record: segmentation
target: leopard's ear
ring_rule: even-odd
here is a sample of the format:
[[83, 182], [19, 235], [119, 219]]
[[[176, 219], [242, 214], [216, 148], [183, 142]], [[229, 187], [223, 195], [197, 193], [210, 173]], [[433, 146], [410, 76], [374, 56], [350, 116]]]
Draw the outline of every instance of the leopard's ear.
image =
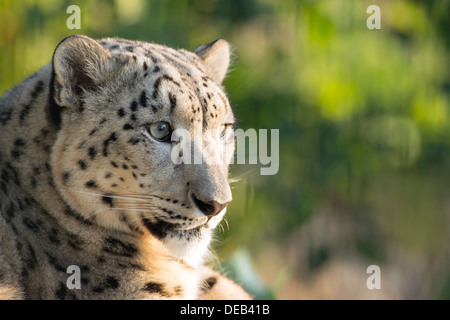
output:
[[220, 85], [223, 81], [227, 73], [230, 62], [230, 45], [225, 39], [219, 39], [209, 44], [201, 46], [194, 50], [194, 51], [204, 62], [207, 67], [210, 76], [216, 83]]
[[79, 107], [80, 101], [80, 97], [85, 91], [94, 90], [103, 80], [108, 67], [112, 62], [112, 58], [108, 50], [100, 45], [98, 42], [86, 36], [78, 35], [74, 35], [66, 38], [60, 42], [55, 50], [53, 57], [53, 83], [55, 91], [54, 97], [56, 102], [61, 106], [74, 107]]

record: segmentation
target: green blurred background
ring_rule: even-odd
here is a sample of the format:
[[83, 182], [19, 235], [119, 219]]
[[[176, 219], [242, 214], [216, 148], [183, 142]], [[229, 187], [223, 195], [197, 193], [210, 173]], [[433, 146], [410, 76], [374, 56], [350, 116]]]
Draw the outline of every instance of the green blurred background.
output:
[[[234, 200], [228, 209], [227, 220], [218, 231], [214, 244], [218, 257], [214, 262], [259, 298], [270, 299], [450, 299], [450, 94], [449, 57], [450, 35], [450, 1], [362, 0], [303, 0], [154, 1], [134, 0], [62, 1], [58, 0], [26, 1], [0, 0], [0, 93], [4, 92], [50, 61], [55, 45], [68, 34], [81, 33], [96, 38], [115, 36], [160, 43], [179, 48], [193, 49], [218, 38], [225, 38], [234, 45], [234, 62], [225, 85], [242, 129], [280, 129], [280, 171], [275, 176], [260, 176], [258, 166], [234, 165], [232, 171]], [[66, 8], [73, 3], [81, 8], [81, 30], [68, 30]], [[381, 30], [368, 30], [366, 8], [374, 3], [381, 8]], [[366, 268], [373, 264], [381, 267], [381, 290], [368, 290]]]

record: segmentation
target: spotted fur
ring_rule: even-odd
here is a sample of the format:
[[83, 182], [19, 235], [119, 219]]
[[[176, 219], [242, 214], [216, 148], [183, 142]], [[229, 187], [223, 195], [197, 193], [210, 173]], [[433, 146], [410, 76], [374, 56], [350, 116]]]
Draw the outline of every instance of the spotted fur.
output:
[[[231, 194], [227, 180], [228, 164], [174, 164], [169, 158], [174, 142], [154, 140], [148, 132], [149, 124], [165, 120], [173, 128], [183, 128], [192, 133], [195, 124], [201, 123], [202, 130], [217, 129], [234, 121], [232, 110], [221, 85], [229, 64], [229, 44], [224, 40], [218, 40], [194, 51], [176, 50], [160, 45], [121, 39], [94, 40], [84, 36], [72, 36], [63, 40], [55, 50], [52, 62], [0, 98], [0, 298], [23, 299], [245, 299], [250, 297], [240, 286], [204, 265], [212, 230], [216, 227], [225, 213]], [[69, 289], [67, 267], [77, 265], [81, 272], [81, 289]], [[213, 141], [223, 150], [233, 151], [233, 139], [219, 137]]]

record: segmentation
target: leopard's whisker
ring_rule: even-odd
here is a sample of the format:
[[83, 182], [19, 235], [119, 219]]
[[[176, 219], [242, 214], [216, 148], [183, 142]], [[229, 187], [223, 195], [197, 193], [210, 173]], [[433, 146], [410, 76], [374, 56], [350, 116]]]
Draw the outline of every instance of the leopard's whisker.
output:
[[221, 233], [225, 233], [224, 227], [223, 227], [222, 223], [219, 223], [219, 228], [220, 226]]
[[228, 221], [225, 216], [222, 220], [224, 223], [225, 221], [226, 227], [227, 225], [227, 230], [230, 230]]
[[137, 208], [116, 208], [112, 207], [114, 208], [106, 208], [98, 211], [96, 212], [110, 211], [108, 210], [125, 211], [130, 211], [145, 212], [154, 213], [154, 211], [145, 209]]
[[242, 178], [250, 174], [250, 173], [255, 171], [255, 169], [250, 169], [252, 170], [249, 170], [239, 175], [228, 179], [228, 182], [231, 183], [236, 183], [242, 180]]
[[[65, 190], [70, 192], [74, 192], [84, 194], [90, 195], [97, 196], [112, 198], [128, 200], [133, 201], [137, 201], [146, 202], [150, 199], [146, 199], [142, 197], [128, 196], [120, 196], [109, 194], [102, 193], [90, 192], [78, 190], [70, 189], [66, 188]], [[157, 197], [155, 196], [150, 196], [153, 197]]]

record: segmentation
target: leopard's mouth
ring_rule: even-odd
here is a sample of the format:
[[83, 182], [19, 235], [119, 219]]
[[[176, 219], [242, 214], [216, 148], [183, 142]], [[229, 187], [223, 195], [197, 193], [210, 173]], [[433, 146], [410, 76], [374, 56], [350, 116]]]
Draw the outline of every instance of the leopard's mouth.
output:
[[142, 218], [142, 222], [146, 229], [153, 235], [159, 239], [163, 239], [169, 236], [177, 235], [180, 236], [191, 236], [195, 234], [199, 234], [201, 229], [212, 229], [210, 223], [209, 225], [209, 220], [200, 223], [187, 225], [183, 225], [179, 223], [168, 222], [164, 220], [156, 218], [153, 222], [147, 218]]
[[169, 221], [163, 217], [152, 217], [151, 219], [147, 217], [141, 216], [141, 219], [144, 226], [151, 234], [161, 240], [170, 237], [178, 236], [179, 238], [192, 239], [192, 237], [201, 238], [205, 230], [214, 230], [222, 220], [226, 212], [226, 207], [219, 214], [212, 216], [213, 215], [208, 216], [204, 215], [196, 218], [181, 218], [179, 215], [175, 221]]

